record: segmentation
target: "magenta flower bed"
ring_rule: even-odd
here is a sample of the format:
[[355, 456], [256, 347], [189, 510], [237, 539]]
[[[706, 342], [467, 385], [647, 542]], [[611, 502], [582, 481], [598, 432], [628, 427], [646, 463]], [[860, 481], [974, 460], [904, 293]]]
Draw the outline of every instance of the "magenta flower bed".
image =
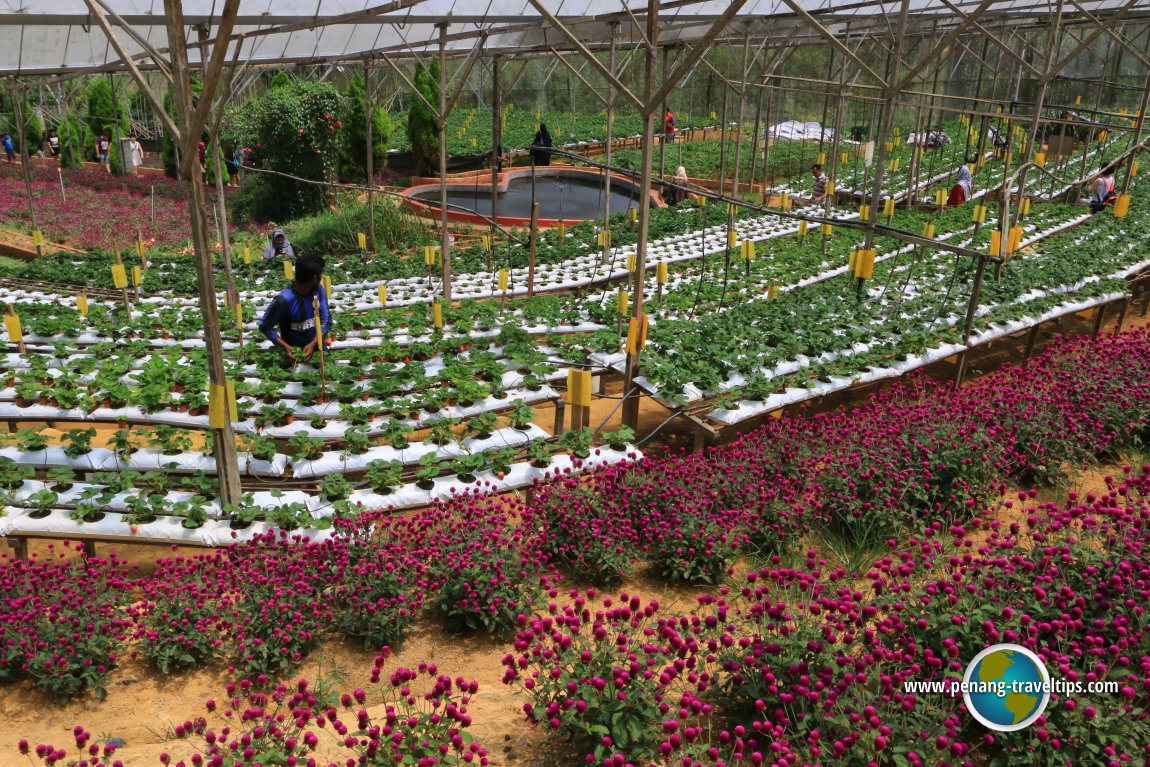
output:
[[[109, 250], [118, 247], [127, 251], [135, 240], [138, 226], [146, 242], [172, 250], [190, 247], [190, 224], [187, 203], [173, 181], [162, 177], [120, 177], [94, 171], [70, 171], [64, 175], [66, 199], [62, 198], [58, 178], [46, 169], [38, 168], [32, 184], [38, 224], [49, 241], [65, 243], [75, 248]], [[0, 174], [0, 210], [10, 222], [19, 222], [22, 228], [31, 231], [31, 221], [23, 179], [10, 169]], [[152, 198], [150, 193], [153, 183], [156, 188], [154, 225], [151, 219]]]
[[[112, 560], [90, 562], [88, 570], [60, 563], [0, 562], [0, 676], [29, 678], [63, 698], [96, 688], [118, 654], [137, 651], [168, 672], [213, 662], [233, 664], [246, 678], [283, 678], [330, 633], [352, 635], [375, 647], [399, 641], [422, 612], [449, 629], [512, 637], [503, 680], [527, 691], [527, 718], [560, 738], [591, 764], [865, 765], [1134, 764], [1150, 757], [1150, 642], [1144, 612], [1150, 589], [1146, 531], [1150, 516], [1150, 467], [1110, 481], [1109, 493], [1036, 506], [1034, 490], [1007, 499], [1008, 484], [1042, 481], [1150, 438], [1150, 330], [1112, 338], [1063, 341], [1024, 369], [1007, 368], [959, 391], [920, 379], [892, 388], [853, 411], [780, 419], [724, 448], [607, 468], [588, 477], [560, 476], [538, 486], [532, 500], [462, 496], [409, 515], [370, 511], [338, 523], [347, 537], [314, 546], [291, 545], [272, 537], [205, 556], [166, 560], [146, 578]], [[1120, 681], [1114, 696], [1058, 696], [1035, 726], [1015, 733], [990, 733], [974, 722], [955, 695], [917, 696], [903, 682], [955, 679], [978, 650], [1001, 641], [1032, 648], [1063, 679]], [[673, 611], [626, 595], [610, 600], [584, 588], [560, 597], [559, 580], [616, 585], [640, 564], [671, 582], [713, 584], [694, 609]], [[769, 564], [730, 584], [738, 553], [752, 552]], [[813, 546], [825, 544], [852, 567], [833, 564]], [[1013, 522], [986, 521], [997, 505]]]

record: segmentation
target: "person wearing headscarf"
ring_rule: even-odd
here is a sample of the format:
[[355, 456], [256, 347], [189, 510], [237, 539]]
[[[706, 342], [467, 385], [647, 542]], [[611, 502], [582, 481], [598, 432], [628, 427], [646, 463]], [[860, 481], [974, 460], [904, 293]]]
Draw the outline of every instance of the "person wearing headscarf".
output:
[[959, 166], [955, 183], [951, 190], [947, 203], [950, 206], [955, 207], [963, 204], [972, 196], [973, 179], [972, 174], [967, 164], [965, 163]]
[[690, 195], [687, 190], [689, 186], [689, 178], [684, 166], [679, 166], [671, 183], [665, 194], [665, 201], [672, 205], [680, 203], [688, 199]]
[[550, 153], [549, 148], [553, 146], [552, 138], [545, 123], [540, 123], [539, 128], [534, 138], [531, 150], [532, 164], [538, 166], [548, 166], [550, 163]]
[[271, 238], [265, 247], [264, 256], [265, 259], [271, 259], [277, 257], [285, 257], [291, 259], [295, 258], [294, 248], [287, 239], [284, 231], [281, 227], [280, 229], [275, 229]]

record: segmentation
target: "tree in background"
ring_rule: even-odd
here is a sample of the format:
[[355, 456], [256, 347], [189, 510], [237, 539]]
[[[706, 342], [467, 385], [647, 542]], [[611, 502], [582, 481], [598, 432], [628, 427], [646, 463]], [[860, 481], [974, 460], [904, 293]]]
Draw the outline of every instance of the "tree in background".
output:
[[113, 173], [122, 173], [121, 156], [118, 138], [126, 138], [131, 130], [129, 117], [126, 110], [118, 103], [111, 85], [105, 77], [97, 77], [89, 86], [87, 96], [87, 113], [85, 118], [86, 128], [84, 135], [84, 143], [83, 158], [88, 161], [96, 161], [95, 148], [97, 138], [102, 134], [107, 134], [110, 142], [110, 151], [109, 164]]
[[[343, 126], [345, 141], [339, 167], [340, 178], [345, 182], [362, 183], [366, 177], [366, 151], [365, 84], [363, 78], [357, 73], [350, 81], [345, 92], [346, 108]], [[389, 115], [383, 108], [376, 106], [374, 110], [372, 128], [373, 162], [376, 173], [385, 166], [390, 138], [393, 126]]]
[[[344, 123], [347, 105], [343, 96], [331, 83], [302, 81], [269, 90], [260, 97], [247, 102], [229, 117], [227, 138], [253, 150], [246, 165], [324, 182], [335, 182], [345, 132]], [[275, 175], [253, 172], [246, 175], [244, 189], [235, 197], [234, 208], [257, 220], [284, 220], [324, 210], [328, 196], [326, 187]]]
[[[433, 112], [418, 96], [412, 95], [408, 116], [407, 133], [411, 145], [416, 174], [424, 176], [434, 175], [439, 167], [439, 148], [438, 125]], [[429, 104], [439, 106], [439, 69], [438, 62], [433, 61], [429, 67], [417, 64], [413, 83], [418, 92], [423, 95]]]
[[289, 75], [285, 71], [279, 70], [273, 77], [269, 85], [269, 90], [275, 89], [292, 85], [292, 81]]
[[76, 115], [69, 111], [56, 131], [61, 143], [61, 153], [60, 162], [63, 167], [73, 169], [81, 167], [87, 155], [84, 140], [84, 132]]

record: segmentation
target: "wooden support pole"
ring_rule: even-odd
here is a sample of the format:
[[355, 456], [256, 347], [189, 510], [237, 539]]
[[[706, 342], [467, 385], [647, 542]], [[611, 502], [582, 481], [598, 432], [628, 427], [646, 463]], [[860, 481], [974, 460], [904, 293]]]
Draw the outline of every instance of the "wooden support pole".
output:
[[365, 61], [364, 68], [365, 114], [365, 133], [366, 137], [365, 160], [368, 212], [367, 240], [369, 253], [374, 255], [378, 253], [377, 246], [375, 220], [375, 188], [376, 184], [374, 162], [374, 138], [373, 134], [374, 126], [374, 101], [371, 83], [371, 64]]
[[494, 270], [493, 256], [495, 244], [496, 227], [494, 223], [498, 221], [498, 197], [497, 188], [501, 169], [502, 151], [501, 74], [501, 64], [499, 56], [494, 56], [491, 63], [492, 69], [492, 125], [491, 168], [491, 187], [492, 223], [489, 234], [491, 247], [486, 253], [488, 271]]
[[[189, 189], [189, 210], [200, 304], [205, 333], [204, 341], [208, 362], [209, 385], [226, 389], [226, 377], [215, 288], [215, 278], [205, 213], [206, 206], [203, 185], [200, 181], [195, 149], [203, 126], [196, 113], [191, 92], [182, 5], [180, 0], [165, 0], [174, 94], [180, 130], [179, 143], [181, 150], [180, 175]], [[230, 420], [225, 420], [223, 427], [211, 429], [220, 490], [220, 500], [224, 505], [241, 503], [242, 494], [235, 436]], [[217, 39], [217, 50], [213, 55], [200, 97], [202, 107], [211, 102], [220, 70], [224, 64], [222, 48], [226, 49], [228, 37], [224, 35]], [[221, 24], [230, 33], [238, 8], [238, 3], [228, 2]]]
[[532, 210], [530, 224], [528, 276], [527, 294], [529, 298], [534, 296], [535, 287], [536, 261], [538, 242], [538, 231], [539, 203], [535, 201], [532, 205]]
[[1029, 331], [1024, 352], [1022, 366], [1027, 367], [1034, 350], [1035, 345], [1040, 331], [1040, 324], [1035, 324]]
[[616, 35], [618, 28], [618, 22], [612, 22], [611, 27], [608, 60], [608, 67], [612, 77], [605, 78], [606, 84], [606, 131], [604, 164], [603, 227], [604, 235], [601, 258], [602, 264], [606, 265], [610, 259], [610, 224], [611, 174], [613, 131], [614, 91], [612, 85], [616, 62]]
[[451, 302], [451, 286], [452, 276], [450, 247], [451, 243], [451, 236], [448, 226], [448, 211], [446, 175], [447, 171], [447, 146], [446, 133], [447, 127], [446, 64], [446, 44], [447, 24], [442, 22], [439, 26], [439, 49], [438, 53], [439, 73], [438, 89], [439, 93], [438, 120], [440, 180], [440, 207], [442, 270], [442, 295], [448, 306]]
[[[645, 275], [649, 225], [653, 146], [655, 134], [655, 104], [651, 103], [656, 89], [656, 59], [655, 50], [658, 44], [659, 27], [658, 22], [660, 0], [648, 0], [647, 36], [650, 46], [645, 49], [645, 86], [644, 95], [648, 103], [643, 115], [642, 148], [638, 226], [636, 249], [636, 274]], [[640, 396], [631, 394], [635, 389], [634, 379], [638, 376], [641, 352], [637, 346], [635, 351], [627, 355], [624, 391], [626, 397], [622, 409], [622, 422], [634, 429], [638, 426]], [[631, 315], [642, 321], [644, 309], [644, 280], [637, 279]]]

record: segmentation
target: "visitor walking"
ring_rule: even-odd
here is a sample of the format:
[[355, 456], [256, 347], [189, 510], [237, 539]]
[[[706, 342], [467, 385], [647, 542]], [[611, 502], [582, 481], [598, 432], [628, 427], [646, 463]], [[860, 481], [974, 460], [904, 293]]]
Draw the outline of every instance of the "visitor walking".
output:
[[111, 173], [110, 164], [110, 142], [108, 134], [104, 133], [97, 139], [96, 146], [97, 162], [103, 166], [106, 172]]
[[1115, 202], [1117, 198], [1115, 187], [1114, 171], [1112, 167], [1104, 167], [1095, 182], [1090, 203], [1091, 212], [1096, 214]]
[[539, 128], [534, 138], [531, 151], [532, 164], [538, 166], [549, 166], [551, 154], [550, 149], [553, 145], [553, 141], [547, 127], [544, 123], [540, 123]]
[[133, 175], [138, 176], [140, 168], [143, 164], [144, 159], [146, 155], [138, 139], [137, 135], [133, 133], [129, 138], [128, 148], [132, 166]]
[[676, 205], [690, 198], [691, 194], [687, 191], [690, 183], [687, 173], [684, 166], [679, 166], [676, 170], [675, 175], [664, 196], [664, 201], [669, 205]]
[[59, 138], [55, 129], [49, 129], [46, 141], [50, 156], [54, 158], [59, 158], [61, 151], [61, 143]]
[[972, 197], [973, 177], [968, 165], [965, 163], [959, 166], [955, 183], [952, 187], [947, 201], [947, 205], [953, 207], [960, 206]]
[[293, 247], [286, 237], [285, 231], [281, 228], [274, 230], [274, 233], [265, 247], [264, 256], [265, 259], [271, 259], [277, 257], [283, 257], [291, 259], [295, 259], [295, 253]]
[[3, 133], [0, 137], [0, 144], [3, 148], [5, 153], [7, 162], [12, 163], [15, 159], [15, 147], [12, 137], [7, 133]]
[[[302, 255], [295, 263], [294, 281], [274, 298], [266, 310], [259, 326], [260, 331], [275, 345], [284, 350], [289, 360], [294, 363], [309, 360], [319, 347], [319, 339], [330, 331], [332, 321], [326, 294], [321, 284], [325, 261], [320, 255]], [[326, 339], [325, 348], [330, 347], [331, 339]], [[295, 349], [301, 349], [298, 358]], [[317, 330], [317, 313], [320, 326]]]
[[208, 179], [207, 168], [207, 151], [205, 142], [201, 141], [198, 144], [198, 158], [201, 171], [202, 181], [206, 184]]
[[667, 107], [664, 117], [663, 126], [664, 141], [673, 143], [675, 139], [676, 129], [676, 123], [674, 113]]
[[827, 180], [821, 165], [817, 163], [811, 166], [811, 171], [814, 179], [813, 183], [811, 203], [821, 203], [825, 201], [827, 195], [826, 188]]

